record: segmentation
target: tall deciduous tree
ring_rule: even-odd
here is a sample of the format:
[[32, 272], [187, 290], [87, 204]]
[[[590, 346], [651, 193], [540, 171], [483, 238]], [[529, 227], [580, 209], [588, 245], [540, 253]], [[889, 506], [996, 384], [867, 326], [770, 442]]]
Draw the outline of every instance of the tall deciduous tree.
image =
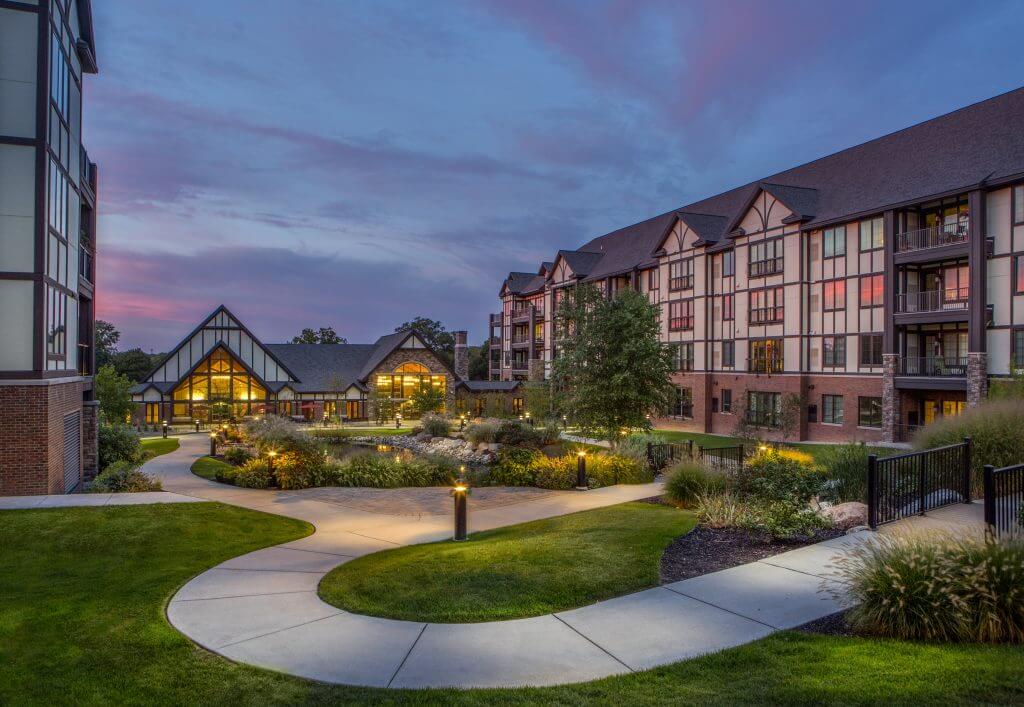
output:
[[94, 344], [95, 346], [95, 362], [97, 370], [101, 367], [110, 363], [112, 358], [117, 352], [117, 345], [120, 338], [120, 332], [115, 328], [113, 324], [104, 320], [96, 319], [95, 324]]
[[489, 345], [490, 341], [489, 339], [481, 345], [477, 347], [470, 347], [469, 352], [469, 376], [470, 380], [487, 380], [489, 373]]
[[134, 382], [140, 382], [164, 356], [160, 355], [149, 355], [139, 348], [134, 348], [125, 351], [116, 353], [110, 358], [109, 363], [117, 372]]
[[451, 332], [447, 331], [442, 323], [436, 320], [418, 316], [411, 321], [406, 322], [395, 328], [396, 332], [411, 328], [415, 329], [428, 345], [436, 351], [445, 361], [449, 366], [453, 365], [454, 357], [454, 336]]
[[299, 335], [293, 337], [291, 343], [298, 344], [344, 344], [348, 343], [346, 339], [338, 335], [333, 327], [320, 327], [317, 331], [312, 328], [304, 328]]
[[113, 366], [107, 365], [100, 368], [97, 372], [94, 379], [94, 388], [96, 397], [99, 403], [100, 414], [103, 420], [109, 424], [123, 423], [134, 408], [130, 391], [132, 381], [126, 376], [117, 372]]
[[625, 289], [607, 298], [593, 285], [580, 285], [569, 290], [556, 309], [556, 344], [558, 352], [553, 364], [552, 382], [559, 411], [567, 415], [584, 433], [593, 434], [616, 441], [624, 428], [649, 428], [648, 413], [666, 408], [670, 401], [672, 389], [669, 379], [672, 368], [672, 355], [660, 342], [658, 308], [643, 295], [631, 289]]

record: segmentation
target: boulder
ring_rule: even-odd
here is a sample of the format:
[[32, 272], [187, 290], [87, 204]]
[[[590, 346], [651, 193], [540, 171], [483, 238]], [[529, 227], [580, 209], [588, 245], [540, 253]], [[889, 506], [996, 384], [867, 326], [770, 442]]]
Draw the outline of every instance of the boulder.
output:
[[864, 526], [867, 522], [867, 505], [859, 502], [846, 502], [824, 508], [820, 511], [823, 516], [831, 520], [837, 529], [845, 530], [857, 526]]

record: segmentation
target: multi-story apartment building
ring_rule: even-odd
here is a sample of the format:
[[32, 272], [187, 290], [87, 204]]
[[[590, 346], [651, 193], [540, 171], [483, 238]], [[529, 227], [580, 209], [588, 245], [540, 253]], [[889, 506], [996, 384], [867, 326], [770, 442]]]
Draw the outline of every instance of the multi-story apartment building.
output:
[[82, 86], [84, 75], [98, 71], [89, 0], [41, 0], [0, 3], [0, 494], [69, 493], [96, 467], [96, 407], [92, 399], [97, 173], [81, 144]]
[[901, 440], [914, 428], [977, 403], [986, 395], [990, 380], [1024, 367], [1024, 112], [1024, 89], [1019, 89], [598, 237], [574, 251], [563, 251], [531, 273], [511, 272], [501, 287], [502, 312], [490, 316], [492, 380], [545, 379], [557, 350], [552, 341], [552, 316], [564, 288], [589, 281], [612, 293], [625, 286], [639, 289], [661, 308], [661, 338], [675, 353], [676, 402], [657, 423], [664, 426], [726, 434], [735, 431], [739, 418], [782, 435], [783, 420], [798, 417], [801, 440]]

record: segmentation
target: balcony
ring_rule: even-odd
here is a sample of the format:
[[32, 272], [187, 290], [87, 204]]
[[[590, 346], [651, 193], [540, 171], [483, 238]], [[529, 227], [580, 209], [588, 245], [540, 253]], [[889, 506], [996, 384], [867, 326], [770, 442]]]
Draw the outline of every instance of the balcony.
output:
[[489, 323], [491, 327], [498, 327], [502, 326], [502, 320], [503, 316], [500, 312], [496, 314], [491, 314], [489, 317]]
[[895, 322], [902, 324], [967, 321], [969, 314], [969, 287], [955, 287], [911, 293], [897, 293], [895, 303]]
[[781, 357], [768, 357], [766, 358], [758, 357], [748, 359], [748, 371], [756, 373], [781, 373], [784, 369], [784, 364]]
[[669, 287], [670, 291], [677, 291], [693, 289], [694, 281], [694, 275], [686, 275], [684, 276], [671, 277], [669, 281]]
[[543, 309], [535, 306], [522, 306], [513, 308], [511, 315], [511, 321], [514, 323], [528, 321], [533, 313], [535, 319], [543, 319]]
[[783, 257], [776, 257], [765, 260], [753, 261], [749, 264], [749, 277], [760, 277], [782, 273], [784, 262]]
[[895, 242], [895, 263], [919, 262], [967, 256], [970, 236], [968, 222], [964, 221], [956, 222], [897, 234]]
[[749, 313], [749, 322], [753, 325], [760, 325], [778, 323], [784, 322], [784, 306], [776, 306], [774, 307], [752, 308]]
[[947, 356], [913, 357], [902, 356], [897, 359], [895, 384], [898, 388], [917, 389], [966, 390], [968, 359], [964, 356]]

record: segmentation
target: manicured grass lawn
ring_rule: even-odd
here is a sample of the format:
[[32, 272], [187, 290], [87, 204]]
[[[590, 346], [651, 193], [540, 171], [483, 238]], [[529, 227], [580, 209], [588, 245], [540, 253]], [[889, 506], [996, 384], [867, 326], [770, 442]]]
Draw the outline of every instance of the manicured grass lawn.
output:
[[819, 703], [844, 704], [1008, 704], [1024, 702], [1024, 648], [952, 646], [816, 637], [786, 632], [734, 650], [653, 670], [579, 685], [545, 689], [386, 691], [314, 683], [234, 663], [197, 648], [165, 622], [164, 605], [177, 588], [200, 571], [238, 554], [305, 535], [310, 528], [301, 522], [217, 504], [0, 511], [0, 704], [351, 704], [357, 702], [380, 704], [541, 705], [596, 704], [603, 705]]
[[[695, 447], [699, 445], [706, 447], [725, 447], [743, 444], [750, 445], [750, 441], [738, 438], [707, 434], [665, 430], [653, 430], [653, 434], [672, 442], [684, 442], [692, 439]], [[787, 443], [787, 445], [810, 454], [817, 461], [821, 461], [825, 455], [834, 445], [806, 443]], [[869, 452], [882, 457], [898, 453], [901, 450], [884, 447], [868, 447]]]
[[198, 459], [191, 465], [191, 472], [196, 475], [212, 481], [216, 481], [216, 473], [219, 468], [230, 467], [231, 465], [226, 462], [207, 456]]
[[141, 445], [142, 451], [146, 453], [151, 457], [155, 457], [175, 451], [179, 448], [179, 440], [175, 438], [150, 437], [141, 439]]
[[450, 541], [405, 547], [369, 555], [339, 566], [321, 581], [320, 592], [325, 601], [357, 613], [401, 619], [437, 622], [472, 622], [527, 617], [572, 608], [657, 585], [659, 556], [670, 541], [694, 526], [693, 514], [670, 507], [639, 503], [630, 503], [473, 534], [464, 544]]

